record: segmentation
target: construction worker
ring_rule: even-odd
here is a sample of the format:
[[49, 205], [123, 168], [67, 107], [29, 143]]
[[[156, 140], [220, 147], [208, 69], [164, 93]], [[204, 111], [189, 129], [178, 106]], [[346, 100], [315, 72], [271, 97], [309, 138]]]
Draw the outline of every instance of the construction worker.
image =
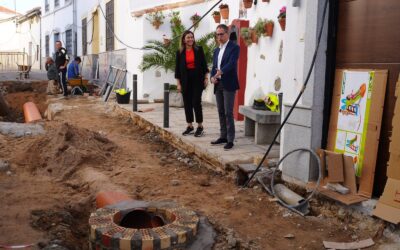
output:
[[66, 49], [62, 47], [62, 45], [61, 41], [56, 41], [55, 46], [56, 47], [55, 60], [56, 66], [60, 75], [60, 80], [59, 82], [61, 86], [63, 91], [63, 95], [66, 97], [68, 95], [66, 77], [67, 70], [67, 66], [69, 61], [69, 57]]

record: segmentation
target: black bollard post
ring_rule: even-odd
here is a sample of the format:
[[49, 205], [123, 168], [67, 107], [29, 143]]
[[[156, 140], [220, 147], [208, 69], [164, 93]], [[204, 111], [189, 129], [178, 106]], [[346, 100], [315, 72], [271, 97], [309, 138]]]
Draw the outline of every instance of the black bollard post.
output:
[[136, 111], [138, 111], [137, 106], [137, 76], [135, 73], [133, 76], [132, 94], [133, 95], [132, 97], [133, 109], [134, 113]]
[[169, 83], [164, 83], [164, 120], [163, 124], [164, 128], [168, 128], [169, 126]]

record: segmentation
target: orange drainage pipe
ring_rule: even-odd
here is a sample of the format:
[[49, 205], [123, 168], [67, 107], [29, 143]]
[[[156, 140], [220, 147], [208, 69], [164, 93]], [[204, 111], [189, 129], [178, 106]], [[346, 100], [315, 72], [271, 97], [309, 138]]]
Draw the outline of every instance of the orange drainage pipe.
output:
[[97, 208], [101, 208], [106, 206], [118, 203], [123, 201], [134, 200], [126, 194], [122, 192], [108, 191], [100, 191], [96, 196], [96, 206]]
[[31, 102], [28, 102], [23, 105], [24, 116], [25, 118], [25, 122], [28, 123], [42, 119], [42, 117], [35, 103]]

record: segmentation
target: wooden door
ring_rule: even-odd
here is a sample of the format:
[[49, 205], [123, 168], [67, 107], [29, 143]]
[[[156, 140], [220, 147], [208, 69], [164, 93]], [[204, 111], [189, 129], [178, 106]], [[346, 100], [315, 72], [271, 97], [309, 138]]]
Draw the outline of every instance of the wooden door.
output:
[[336, 68], [357, 68], [388, 69], [389, 73], [384, 108], [376, 168], [375, 172], [374, 195], [379, 196], [383, 191], [386, 181], [386, 170], [389, 157], [389, 146], [392, 127], [392, 122], [395, 100], [394, 95], [396, 82], [400, 71], [400, 34], [399, 30], [400, 24], [400, 0], [386, 0], [382, 1], [372, 0], [339, 0], [337, 26], [336, 63]]

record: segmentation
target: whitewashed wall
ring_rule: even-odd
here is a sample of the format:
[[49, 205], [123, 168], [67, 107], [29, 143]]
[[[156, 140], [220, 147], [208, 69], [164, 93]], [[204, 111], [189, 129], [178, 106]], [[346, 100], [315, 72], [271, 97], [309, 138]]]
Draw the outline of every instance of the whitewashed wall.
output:
[[[28, 56], [27, 61], [18, 63], [23, 64], [27, 64], [32, 65], [33, 69], [40, 69], [40, 18], [36, 17], [32, 19], [28, 19], [25, 21], [16, 25], [15, 19], [6, 22], [0, 23], [1, 36], [0, 37], [0, 51], [4, 51], [25, 52]], [[7, 14], [2, 13], [0, 19], [7, 18], [14, 16], [13, 14]], [[39, 46], [39, 50], [37, 50], [37, 46]]]
[[55, 51], [54, 33], [60, 33], [60, 39], [65, 47], [66, 38], [65, 31], [73, 28], [73, 8], [71, 0], [60, 0], [60, 4], [56, 9], [54, 6], [54, 1], [49, 1], [50, 7], [48, 12], [45, 11], [45, 1], [43, 1], [41, 6], [42, 12], [42, 36], [41, 34], [42, 42], [42, 56], [45, 57], [46, 55], [45, 39], [46, 35], [50, 36], [49, 52], [49, 56], [52, 56]]
[[32, 64], [32, 69], [40, 69], [41, 62], [40, 35], [40, 17], [35, 17], [35, 18], [27, 20], [19, 24], [17, 30], [18, 42], [14, 44], [20, 51], [25, 51], [29, 55], [28, 62], [31, 66]]

